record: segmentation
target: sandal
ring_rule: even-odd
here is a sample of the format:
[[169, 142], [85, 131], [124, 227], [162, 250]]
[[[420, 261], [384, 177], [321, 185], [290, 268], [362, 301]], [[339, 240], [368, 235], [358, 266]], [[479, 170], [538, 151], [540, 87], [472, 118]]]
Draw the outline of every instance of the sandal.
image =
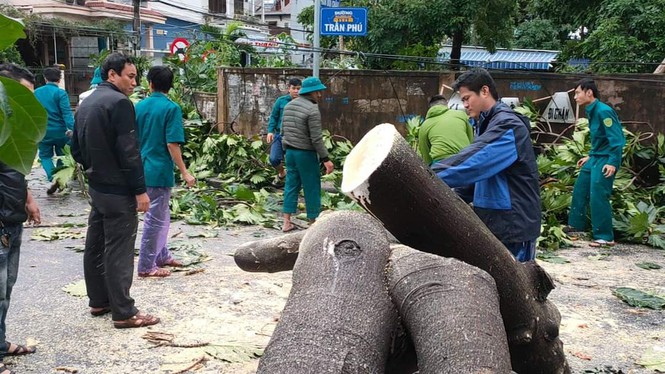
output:
[[16, 374], [15, 372], [10, 370], [6, 365], [2, 364], [2, 366], [0, 366], [0, 374]]
[[601, 239], [597, 239], [590, 243], [589, 244], [590, 247], [611, 247], [615, 245], [616, 243], [613, 241], [608, 241]]
[[292, 224], [288, 226], [285, 226], [282, 228], [282, 232], [285, 233], [299, 229], [298, 228], [296, 225]]
[[138, 313], [130, 318], [125, 320], [113, 322], [114, 327], [118, 329], [129, 328], [137, 328], [149, 326], [157, 324], [160, 322], [160, 318], [147, 314], [142, 314]]
[[142, 278], [154, 277], [158, 278], [163, 277], [167, 277], [171, 275], [171, 274], [170, 270], [158, 268], [149, 272], [140, 272], [139, 271], [138, 276]]
[[111, 308], [109, 307], [103, 307], [99, 308], [91, 308], [90, 310], [90, 314], [93, 316], [101, 316], [107, 314], [111, 312]]
[[[30, 354], [37, 352], [35, 347], [31, 347], [20, 345], [15, 344], [8, 342], [6, 342], [6, 348], [7, 352], [6, 352], [5, 356], [18, 356]], [[12, 345], [14, 346], [14, 349], [11, 349]]]
[[182, 267], [184, 266], [183, 263], [173, 258], [171, 258], [163, 264], [160, 266]]

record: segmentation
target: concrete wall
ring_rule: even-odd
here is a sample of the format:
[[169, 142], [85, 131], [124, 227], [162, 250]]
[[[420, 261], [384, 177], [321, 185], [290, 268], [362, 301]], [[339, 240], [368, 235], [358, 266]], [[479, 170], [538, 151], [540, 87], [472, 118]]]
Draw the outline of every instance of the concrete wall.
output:
[[[406, 120], [411, 117], [426, 114], [428, 98], [438, 93], [442, 84], [451, 86], [456, 74], [436, 72], [367, 71], [351, 70], [344, 71], [330, 70], [321, 70], [321, 78], [328, 88], [320, 105], [324, 127], [334, 134], [343, 136], [355, 143], [375, 125], [386, 122], [395, 124], [403, 133]], [[285, 93], [288, 80], [293, 77], [303, 78], [311, 74], [311, 70], [301, 69], [254, 69], [220, 68], [218, 84], [218, 120], [220, 130], [228, 132], [234, 131], [248, 136], [265, 133], [272, 105], [277, 97]], [[665, 132], [665, 76], [658, 75], [595, 76], [602, 100], [613, 106], [617, 111], [621, 120], [632, 130]], [[501, 97], [512, 97], [536, 99], [574, 88], [575, 83], [581, 76], [529, 72], [507, 73], [493, 72]], [[541, 110], [547, 105], [548, 99], [538, 103]], [[576, 107], [571, 92], [570, 97], [571, 103]], [[444, 90], [447, 97], [452, 93], [448, 90]]]
[[[334, 134], [341, 135], [355, 142], [377, 124], [388, 122], [395, 124], [402, 132], [407, 119], [426, 112], [428, 98], [437, 93], [440, 74], [436, 72], [413, 72], [349, 71], [322, 70], [320, 75], [322, 80], [328, 87], [320, 104], [323, 126]], [[273, 103], [278, 96], [285, 94], [289, 79], [294, 77], [302, 79], [311, 74], [311, 70], [293, 69], [221, 69], [218, 84], [218, 118], [220, 131], [233, 131], [249, 136], [265, 132]]]

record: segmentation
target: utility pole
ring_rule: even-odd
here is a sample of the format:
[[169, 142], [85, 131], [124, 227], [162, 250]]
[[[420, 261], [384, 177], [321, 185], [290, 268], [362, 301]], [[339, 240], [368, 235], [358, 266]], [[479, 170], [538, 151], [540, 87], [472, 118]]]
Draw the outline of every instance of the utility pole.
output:
[[320, 32], [321, 4], [321, 0], [315, 0], [314, 10], [313, 43], [314, 54], [313, 55], [313, 77], [319, 77], [320, 57]]
[[141, 45], [141, 33], [140, 10], [140, 4], [141, 0], [133, 0], [133, 52], [134, 56], [138, 57], [140, 53]]

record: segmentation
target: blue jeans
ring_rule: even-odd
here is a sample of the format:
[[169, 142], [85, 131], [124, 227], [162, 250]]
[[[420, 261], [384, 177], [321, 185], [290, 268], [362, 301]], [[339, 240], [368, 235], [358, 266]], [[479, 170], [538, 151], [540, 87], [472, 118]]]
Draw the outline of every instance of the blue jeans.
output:
[[140, 247], [138, 266], [138, 273], [149, 273], [164, 265], [172, 259], [170, 252], [167, 247], [167, 242], [170, 223], [170, 214], [169, 203], [171, 192], [171, 187], [147, 187], [147, 193], [150, 199], [150, 205], [148, 210], [144, 216], [144, 224]]
[[274, 167], [279, 166], [282, 162], [284, 158], [284, 151], [282, 147], [282, 135], [278, 133], [274, 135], [273, 143], [272, 141], [270, 152], [269, 159], [270, 164]]
[[528, 241], [515, 243], [503, 243], [506, 247], [513, 255], [519, 262], [526, 262], [531, 261], [535, 259], [536, 251], [536, 245], [537, 239]]
[[7, 247], [0, 243], [0, 343], [0, 363], [5, 356], [7, 348], [4, 343], [6, 340], [6, 326], [5, 322], [7, 313], [9, 306], [12, 289], [17, 279], [19, 264], [21, 237], [23, 228], [22, 223], [17, 223], [13, 224], [5, 224], [4, 228], [0, 228], [0, 234], [9, 234], [9, 246]]

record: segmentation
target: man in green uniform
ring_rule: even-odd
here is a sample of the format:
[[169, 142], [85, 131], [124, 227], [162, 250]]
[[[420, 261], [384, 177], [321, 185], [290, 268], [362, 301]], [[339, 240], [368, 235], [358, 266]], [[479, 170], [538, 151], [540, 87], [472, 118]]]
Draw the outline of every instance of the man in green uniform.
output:
[[282, 184], [286, 174], [283, 164], [284, 152], [282, 144], [282, 137], [281, 132], [283, 115], [285, 106], [293, 99], [298, 97], [298, 93], [301, 87], [301, 80], [294, 78], [288, 82], [288, 94], [279, 97], [275, 102], [272, 109], [268, 125], [266, 140], [271, 146], [269, 158], [270, 164], [279, 172], [273, 181], [273, 185], [277, 186]]
[[577, 166], [581, 168], [580, 173], [574, 187], [568, 223], [574, 230], [583, 231], [587, 228], [589, 219], [589, 211], [592, 229], [593, 241], [590, 245], [596, 247], [607, 245], [614, 245], [612, 218], [612, 208], [609, 200], [612, 192], [614, 178], [621, 163], [622, 152], [625, 141], [621, 124], [615, 111], [609, 106], [598, 100], [598, 90], [594, 81], [588, 78], [580, 81], [575, 90], [575, 100], [579, 105], [584, 106], [589, 123], [591, 142], [591, 149], [589, 155], [579, 160]]
[[[74, 127], [74, 119], [67, 92], [58, 86], [61, 76], [60, 68], [55, 67], [49, 67], [44, 70], [43, 74], [47, 83], [36, 89], [34, 93], [36, 97], [48, 113], [48, 118], [47, 131], [45, 136], [39, 144], [39, 157], [43, 168], [49, 181], [52, 181], [54, 165], [53, 160], [54, 153], [58, 156], [64, 155], [64, 146], [69, 143], [72, 131]], [[53, 194], [59, 186], [56, 181], [47, 191], [48, 194]]]
[[428, 112], [424, 121], [419, 131], [419, 153], [427, 165], [433, 164], [432, 163], [449, 157], [458, 153], [473, 141], [473, 129], [469, 123], [468, 117], [464, 111], [448, 109], [445, 98], [441, 95], [435, 95], [430, 99]]

